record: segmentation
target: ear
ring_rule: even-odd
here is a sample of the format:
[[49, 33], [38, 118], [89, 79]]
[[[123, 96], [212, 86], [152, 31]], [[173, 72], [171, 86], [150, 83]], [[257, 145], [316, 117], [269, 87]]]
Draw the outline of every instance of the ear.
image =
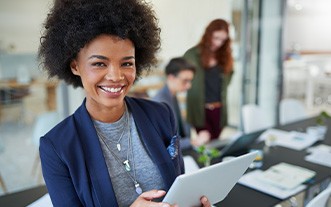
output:
[[70, 64], [70, 66], [71, 70], [74, 75], [80, 76], [80, 74], [78, 68], [77, 61], [76, 60], [72, 60]]

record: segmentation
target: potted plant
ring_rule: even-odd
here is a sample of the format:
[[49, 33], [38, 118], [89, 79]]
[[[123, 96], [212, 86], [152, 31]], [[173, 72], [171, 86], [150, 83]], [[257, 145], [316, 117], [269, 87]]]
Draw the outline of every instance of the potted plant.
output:
[[318, 115], [316, 119], [316, 123], [321, 126], [326, 126], [326, 120], [331, 118], [331, 116], [325, 111], [321, 111], [319, 115]]
[[321, 111], [319, 115], [317, 116], [316, 121], [316, 126], [312, 126], [307, 128], [307, 133], [311, 136], [315, 137], [319, 140], [323, 140], [327, 130], [326, 120], [331, 118], [331, 116], [325, 111]]
[[218, 149], [214, 148], [208, 148], [204, 145], [203, 145], [199, 147], [195, 150], [199, 153], [198, 162], [203, 164], [205, 167], [210, 165], [211, 164], [211, 160], [220, 156], [220, 151]]

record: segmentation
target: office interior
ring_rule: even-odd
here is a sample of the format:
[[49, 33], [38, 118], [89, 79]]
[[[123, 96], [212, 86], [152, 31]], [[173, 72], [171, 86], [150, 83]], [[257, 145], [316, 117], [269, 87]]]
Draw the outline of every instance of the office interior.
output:
[[[230, 23], [233, 55], [235, 60], [234, 75], [228, 90], [229, 124], [221, 135], [220, 140], [228, 139], [237, 132], [244, 130], [242, 107], [249, 104], [258, 105], [263, 111], [263, 117], [255, 117], [256, 121], [262, 119], [267, 126], [273, 127], [281, 124], [280, 106], [283, 99], [294, 99], [303, 106], [302, 119], [318, 115], [322, 111], [331, 112], [331, 29], [328, 25], [331, 20], [331, 2], [327, 0], [217, 0], [181, 0], [150, 0], [158, 17], [161, 30], [162, 45], [158, 57], [159, 61], [152, 72], [136, 82], [131, 94], [147, 98], [154, 95], [164, 82], [163, 68], [171, 58], [183, 55], [187, 49], [198, 43], [205, 27], [214, 18], [224, 18]], [[0, 188], [0, 195], [19, 191], [43, 184], [40, 167], [37, 159], [38, 151], [38, 139], [34, 135], [37, 118], [46, 112], [57, 111], [62, 118], [72, 113], [85, 97], [82, 89], [75, 89], [56, 79], [49, 80], [38, 65], [37, 54], [41, 27], [52, 0], [8, 1], [0, 0], [0, 129], [0, 174], [7, 189]], [[185, 117], [185, 94], [180, 94], [182, 111]]]

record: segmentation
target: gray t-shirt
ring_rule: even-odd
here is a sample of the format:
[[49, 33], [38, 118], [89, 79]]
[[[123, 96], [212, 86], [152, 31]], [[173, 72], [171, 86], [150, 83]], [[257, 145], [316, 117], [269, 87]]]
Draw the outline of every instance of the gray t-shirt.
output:
[[[139, 196], [136, 191], [133, 179], [137, 181], [142, 189], [143, 192], [155, 189], [165, 189], [165, 185], [163, 179], [159, 170], [148, 154], [138, 134], [132, 115], [126, 110], [125, 114], [117, 122], [111, 123], [105, 123], [94, 120], [94, 124], [98, 132], [104, 138], [107, 145], [107, 147], [99, 135], [99, 140], [102, 148], [108, 170], [117, 200], [119, 206], [130, 206], [136, 199]], [[122, 162], [128, 159], [131, 167], [131, 171], [127, 172], [124, 165], [119, 163], [114, 156], [109, 150], [111, 150], [119, 159]], [[131, 131], [131, 138], [132, 148], [129, 149], [130, 141], [128, 126], [126, 123], [129, 118], [129, 120]], [[124, 129], [124, 132], [119, 143], [121, 146], [121, 151], [118, 151], [117, 146], [118, 142]], [[131, 177], [128, 175], [130, 172]], [[126, 113], [128, 113], [128, 118]]]

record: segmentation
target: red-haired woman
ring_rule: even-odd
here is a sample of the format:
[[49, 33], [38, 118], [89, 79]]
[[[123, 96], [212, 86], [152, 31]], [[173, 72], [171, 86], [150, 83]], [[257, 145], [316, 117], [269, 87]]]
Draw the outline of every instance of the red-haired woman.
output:
[[219, 19], [215, 19], [208, 25], [198, 45], [195, 46], [190, 49], [184, 54], [184, 58], [186, 59], [196, 67], [196, 73], [192, 82], [192, 86], [187, 95], [187, 121], [199, 132], [208, 130], [211, 139], [218, 139], [224, 126], [227, 125], [227, 99], [227, 88], [230, 82], [233, 72], [233, 60], [231, 52], [231, 41], [229, 37], [229, 25], [225, 20]]

